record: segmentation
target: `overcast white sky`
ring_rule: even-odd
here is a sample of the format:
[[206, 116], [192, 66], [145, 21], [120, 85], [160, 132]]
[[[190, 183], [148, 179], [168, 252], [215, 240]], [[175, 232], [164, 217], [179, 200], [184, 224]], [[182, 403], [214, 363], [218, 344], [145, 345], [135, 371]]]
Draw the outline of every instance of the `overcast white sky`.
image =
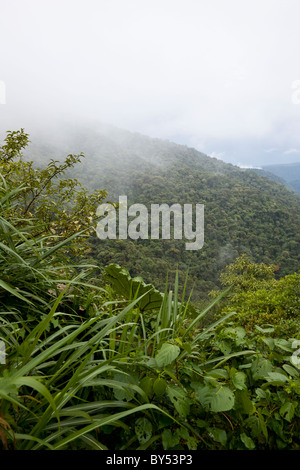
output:
[[300, 161], [300, 0], [0, 0], [0, 114], [1, 134], [11, 126], [30, 128], [30, 121], [46, 126], [50, 119], [95, 119], [134, 131], [183, 143], [234, 164], [255, 165]]

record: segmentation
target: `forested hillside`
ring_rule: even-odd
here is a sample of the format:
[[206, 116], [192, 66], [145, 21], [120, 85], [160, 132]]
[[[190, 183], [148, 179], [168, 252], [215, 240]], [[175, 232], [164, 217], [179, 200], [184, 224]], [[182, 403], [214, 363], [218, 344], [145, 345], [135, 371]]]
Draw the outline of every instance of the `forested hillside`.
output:
[[291, 163], [289, 164], [277, 164], [265, 166], [261, 169], [252, 170], [263, 176], [270, 178], [283, 184], [292, 191], [300, 195], [300, 163]]
[[[277, 278], [278, 266], [253, 261], [244, 254], [223, 269], [220, 278], [221, 289], [212, 293], [213, 298], [202, 307], [191, 301], [194, 274], [181, 279], [187, 253], [159, 242], [143, 246], [139, 243], [111, 241], [112, 245], [102, 245], [102, 255], [96, 245], [90, 253], [92, 264], [84, 263], [95, 219], [95, 208], [108, 197], [102, 189], [91, 192], [66, 175], [67, 170], [74, 172], [79, 163], [80, 156], [69, 155], [60, 163], [50, 160], [40, 169], [31, 161], [24, 162], [22, 152], [29, 140], [23, 131], [8, 132], [0, 152], [0, 450], [69, 450], [152, 451], [156, 455], [163, 451], [182, 451], [188, 463], [198, 450], [299, 450], [300, 396], [299, 326], [300, 272]], [[264, 187], [261, 179], [253, 174], [240, 172], [202, 172], [185, 161], [182, 166], [147, 175], [138, 173], [130, 186], [132, 200], [137, 195], [146, 203], [159, 197], [205, 201], [210, 210], [208, 242], [213, 239], [216, 252], [230, 234], [241, 250], [248, 251], [246, 227], [257, 237], [262, 253], [280, 253], [281, 236], [271, 238], [271, 227], [284, 230], [292, 263], [296, 263], [296, 245], [291, 245], [297, 221], [297, 201], [275, 184]], [[105, 256], [117, 257], [121, 255], [128, 264], [152, 276], [158, 261], [166, 263], [156, 277], [160, 283], [164, 272], [164, 290], [133, 276], [122, 266], [108, 264], [100, 269], [96, 257], [104, 264]], [[209, 287], [216, 284], [210, 270], [219, 258], [211, 249], [214, 260], [203, 266], [203, 280], [208, 279]], [[190, 257], [191, 273], [202, 258], [196, 251], [196, 258]], [[167, 275], [168, 263], [176, 274], [172, 281]], [[237, 235], [239, 227], [244, 227], [243, 237]], [[137, 255], [141, 265], [132, 263]]]
[[[97, 130], [85, 129], [66, 129], [58, 135], [55, 145], [49, 146], [48, 156], [61, 157], [62, 153], [83, 152], [85, 156], [80, 165], [71, 170], [70, 176], [77, 178], [90, 189], [106, 189], [108, 200], [117, 201], [120, 195], [127, 195], [129, 204], [140, 203], [150, 207], [151, 203], [205, 204], [205, 243], [201, 250], [188, 252], [185, 248], [184, 240], [100, 240], [95, 236], [91, 238], [91, 249], [87, 261], [95, 261], [100, 267], [113, 262], [126, 267], [133, 276], [140, 275], [148, 282], [152, 282], [159, 288], [163, 288], [166, 272], [172, 277], [178, 267], [181, 281], [188, 267], [191, 279], [195, 282], [194, 298], [206, 297], [209, 291], [219, 286], [220, 271], [241, 254], [247, 254], [253, 261], [271, 263], [277, 265], [277, 276], [283, 276], [299, 269], [300, 215], [300, 199], [283, 186], [271, 180], [205, 155], [191, 148], [109, 127], [101, 127]], [[42, 156], [47, 154], [47, 143], [36, 139], [29, 148], [28, 154]]]

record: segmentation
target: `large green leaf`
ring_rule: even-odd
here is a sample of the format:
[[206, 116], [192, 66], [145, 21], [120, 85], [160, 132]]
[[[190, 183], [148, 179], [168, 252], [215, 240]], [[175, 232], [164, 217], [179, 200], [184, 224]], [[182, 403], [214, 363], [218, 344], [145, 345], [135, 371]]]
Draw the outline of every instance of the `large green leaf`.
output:
[[247, 377], [245, 373], [241, 371], [236, 371], [231, 378], [232, 382], [237, 389], [240, 390], [244, 390], [248, 387], [246, 385], [246, 381]]
[[220, 385], [213, 387], [210, 385], [206, 385], [202, 387], [197, 387], [195, 394], [196, 399], [198, 399], [202, 406], [206, 409], [216, 412], [228, 411], [234, 407], [235, 399], [234, 393], [228, 387]]
[[145, 443], [151, 438], [152, 434], [152, 425], [150, 421], [146, 418], [142, 417], [143, 418], [138, 418], [135, 423], [135, 432], [138, 439], [141, 444]]
[[171, 449], [173, 449], [179, 442], [179, 436], [176, 434], [172, 433], [171, 429], [165, 429], [162, 433], [162, 443], [164, 450]]
[[163, 298], [163, 294], [156, 289], [152, 284], [147, 284], [139, 277], [132, 278], [127, 270], [116, 264], [110, 264], [105, 269], [106, 277], [111, 284], [116, 292], [129, 300], [133, 300], [135, 297], [139, 297], [147, 293], [137, 304], [141, 311], [160, 308]]
[[167, 394], [179, 415], [183, 417], [187, 417], [189, 415], [190, 407], [190, 403], [189, 399], [186, 394], [185, 391], [178, 386], [174, 385], [168, 385], [167, 389]]
[[264, 379], [269, 375], [267, 374], [273, 370], [273, 368], [272, 363], [267, 359], [261, 357], [257, 357], [253, 362], [250, 369], [252, 374], [252, 378], [255, 380]]
[[220, 443], [223, 447], [226, 445], [227, 439], [227, 435], [225, 430], [215, 427], [209, 427], [208, 430], [209, 434], [212, 435], [212, 436], [215, 441]]
[[170, 364], [177, 358], [180, 353], [180, 349], [177, 345], [169, 343], [164, 343], [158, 352], [155, 357], [158, 367], [161, 367], [166, 366]]
[[153, 391], [157, 396], [161, 396], [164, 395], [165, 391], [166, 391], [167, 383], [164, 379], [159, 377], [159, 378], [156, 379], [153, 384]]
[[240, 433], [242, 434], [240, 436], [241, 440], [247, 449], [251, 450], [255, 449], [255, 444], [251, 438], [244, 433]]
[[289, 422], [291, 422], [294, 416], [296, 408], [298, 404], [297, 402], [285, 402], [280, 409], [280, 415]]

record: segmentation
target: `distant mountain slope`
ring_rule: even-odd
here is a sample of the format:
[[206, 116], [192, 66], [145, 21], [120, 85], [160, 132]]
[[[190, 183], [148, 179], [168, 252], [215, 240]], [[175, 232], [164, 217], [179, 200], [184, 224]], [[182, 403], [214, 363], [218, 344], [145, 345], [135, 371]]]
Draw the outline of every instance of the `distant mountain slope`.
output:
[[99, 189], [108, 189], [108, 198], [118, 200], [119, 195], [127, 195], [129, 204], [140, 203], [149, 207], [153, 203], [205, 204], [205, 246], [199, 251], [186, 251], [184, 239], [180, 240], [100, 240], [96, 237], [92, 239], [89, 260], [101, 266], [114, 262], [127, 267], [132, 275], [141, 275], [146, 282], [154, 282], [158, 288], [163, 288], [167, 271], [172, 277], [177, 267], [182, 281], [188, 268], [191, 282], [195, 282], [195, 297], [200, 298], [219, 285], [220, 271], [242, 253], [246, 253], [256, 262], [275, 263], [278, 267], [278, 274], [282, 275], [297, 271], [300, 267], [300, 198], [280, 184], [268, 178], [239, 168], [208, 156], [191, 148], [165, 141], [106, 127], [95, 129], [81, 127], [76, 129], [63, 128], [50, 140], [34, 138], [28, 154], [42, 162], [49, 148], [48, 157], [59, 158], [67, 154], [84, 152], [86, 157], [70, 176], [77, 177], [87, 187]]
[[264, 176], [270, 179], [283, 185], [292, 190], [292, 189], [284, 179], [269, 171], [267, 171], [261, 168], [249, 168], [248, 171], [250, 171], [254, 172], [259, 175]]
[[274, 179], [275, 179], [272, 175], [281, 179], [279, 181], [286, 185], [291, 189], [300, 194], [300, 161], [299, 163], [281, 164], [272, 165], [264, 166], [262, 172], [268, 172], [264, 175]]

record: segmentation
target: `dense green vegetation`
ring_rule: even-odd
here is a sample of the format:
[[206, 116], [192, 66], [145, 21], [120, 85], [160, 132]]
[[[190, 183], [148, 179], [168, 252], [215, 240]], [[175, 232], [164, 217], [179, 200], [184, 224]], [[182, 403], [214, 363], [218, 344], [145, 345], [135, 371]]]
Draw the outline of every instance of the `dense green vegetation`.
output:
[[231, 285], [235, 286], [226, 300], [226, 305], [222, 312], [224, 314], [229, 311], [235, 310], [238, 314], [237, 322], [241, 326], [252, 329], [259, 327], [265, 327], [273, 329], [275, 334], [283, 331], [287, 334], [291, 335], [296, 334], [299, 330], [299, 325], [298, 321], [300, 313], [300, 278], [299, 273], [291, 274], [279, 279], [275, 279], [276, 266], [251, 263], [246, 256], [242, 256], [224, 270], [221, 276], [221, 281], [226, 286]]
[[[160, 275], [165, 275], [164, 289], [160, 289], [116, 264], [108, 264], [102, 270], [99, 263], [84, 264], [83, 257], [88, 249], [86, 242], [94, 223], [95, 205], [103, 200], [104, 193], [89, 194], [61, 172], [52, 173], [54, 162], [45, 170], [30, 170], [21, 183], [20, 172], [23, 162], [21, 152], [27, 137], [18, 132], [9, 134], [0, 152], [0, 267], [0, 336], [6, 347], [6, 362], [0, 365], [0, 448], [26, 450], [51, 449], [148, 449], [152, 450], [241, 449], [299, 449], [300, 381], [298, 350], [300, 336], [299, 319], [300, 273], [292, 272], [279, 279], [274, 276], [278, 267], [261, 262], [255, 263], [246, 256], [239, 257], [224, 270], [220, 280], [220, 289], [201, 309], [191, 301], [193, 281], [201, 282], [184, 275], [182, 283], [183, 260], [173, 259], [174, 278], [166, 281], [167, 265]], [[245, 210], [244, 223], [251, 225], [259, 212], [266, 231], [273, 216], [280, 231], [284, 226], [283, 215], [292, 225], [286, 236], [286, 247], [290, 256], [286, 269], [295, 265], [298, 254], [292, 240], [297, 222], [297, 203], [273, 184], [258, 199], [259, 177], [246, 175], [235, 190], [231, 176], [216, 175], [209, 184], [216, 196], [220, 178], [224, 177], [222, 210], [239, 215], [229, 197], [229, 189], [239, 201], [252, 201], [250, 214]], [[64, 204], [44, 214], [42, 207], [59, 201], [57, 187], [68, 188], [70, 231], [62, 230], [64, 219], [58, 215], [65, 210]], [[86, 197], [88, 214], [81, 231], [77, 231], [74, 219], [78, 191]], [[275, 237], [261, 240], [256, 254], [259, 258], [265, 240], [266, 258], [280, 251]], [[190, 188], [198, 181], [201, 173], [195, 172], [189, 175]], [[167, 186], [164, 180], [155, 187], [158, 197]], [[213, 246], [220, 241], [210, 228]], [[142, 250], [139, 243], [128, 242], [134, 250]], [[66, 165], [72, 167], [75, 159], [69, 156]], [[248, 254], [247, 246], [241, 240], [240, 247]], [[210, 220], [218, 226], [217, 214]], [[25, 209], [33, 199], [30, 212]], [[273, 199], [263, 200], [273, 192]], [[147, 186], [143, 190], [146, 203]]]
[[128, 198], [128, 204], [141, 203], [149, 207], [153, 203], [205, 204], [205, 244], [202, 250], [186, 252], [184, 240], [113, 240], [101, 241], [95, 237], [91, 241], [92, 250], [88, 261], [104, 266], [109, 263], [116, 263], [128, 268], [132, 276], [141, 275], [145, 281], [154, 283], [158, 288], [163, 289], [167, 270], [173, 281], [177, 268], [182, 283], [188, 268], [191, 282], [195, 282], [193, 300], [205, 299], [210, 291], [220, 286], [219, 279], [221, 272], [228, 263], [233, 262], [235, 258], [245, 253], [254, 261], [277, 265], [280, 269], [276, 272], [276, 276], [284, 276], [297, 270], [299, 265], [300, 217], [300, 200], [296, 195], [271, 180], [206, 156], [193, 149], [158, 140], [146, 138], [142, 136], [123, 133], [120, 137], [116, 130], [114, 135], [107, 141], [101, 136], [90, 135], [89, 145], [82, 139], [78, 140], [79, 148], [84, 148], [87, 152], [82, 168], [74, 174], [93, 189], [106, 188], [111, 199], [117, 201], [119, 196], [125, 194]]
[[134, 276], [139, 274], [149, 282], [153, 282], [162, 289], [163, 286], [163, 276], [166, 270], [173, 271], [177, 266], [183, 277], [189, 267], [191, 278], [196, 281], [197, 288], [194, 294], [200, 296], [217, 286], [221, 270], [238, 256], [245, 253], [255, 261], [276, 264], [280, 268], [278, 272], [281, 276], [295, 271], [299, 265], [299, 250], [300, 202], [292, 197], [288, 191], [282, 190], [272, 183], [262, 185], [262, 181], [250, 173], [233, 174], [223, 175], [212, 175], [196, 169], [192, 171], [181, 169], [175, 170], [162, 170], [150, 176], [140, 175], [135, 177], [128, 191], [129, 200], [138, 201], [149, 207], [151, 203], [167, 202], [171, 205], [177, 201], [182, 204], [195, 202], [205, 204], [205, 243], [202, 250], [190, 252], [185, 251], [185, 240], [139, 240], [135, 242], [129, 240], [121, 241], [100, 241], [95, 238], [92, 243], [92, 257], [99, 265], [114, 262], [127, 267]]
[[205, 241], [202, 250], [188, 252], [185, 248], [185, 240], [100, 240], [95, 236], [90, 240], [91, 251], [84, 261], [103, 267], [110, 263], [116, 263], [127, 268], [132, 276], [141, 276], [146, 282], [155, 284], [160, 290], [164, 290], [166, 271], [173, 282], [178, 269], [180, 282], [184, 283], [185, 273], [189, 270], [190, 283], [194, 283], [193, 301], [207, 300], [210, 291], [220, 287], [220, 275], [225, 266], [244, 253], [253, 261], [277, 265], [276, 277], [281, 277], [294, 272], [299, 268], [300, 216], [300, 198], [281, 185], [269, 179], [210, 157], [194, 149], [158, 139], [154, 139], [114, 128], [66, 128], [57, 130], [56, 141], [33, 141], [27, 155], [42, 163], [42, 156], [49, 154], [58, 159], [63, 158], [59, 145], [67, 153], [82, 151], [86, 157], [67, 173], [70, 178], [76, 178], [91, 191], [105, 189], [109, 199], [117, 202], [120, 195], [128, 196], [128, 205], [140, 203], [149, 208], [151, 203], [205, 204]]

